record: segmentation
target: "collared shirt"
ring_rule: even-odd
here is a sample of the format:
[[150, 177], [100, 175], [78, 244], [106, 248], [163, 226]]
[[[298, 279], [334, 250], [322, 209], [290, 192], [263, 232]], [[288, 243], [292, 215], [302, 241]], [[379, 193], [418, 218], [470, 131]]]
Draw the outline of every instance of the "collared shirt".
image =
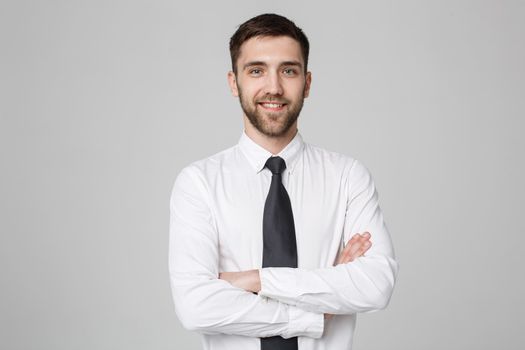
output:
[[[388, 304], [397, 272], [397, 266], [390, 237], [383, 220], [375, 187], [369, 172], [360, 162], [350, 157], [305, 143], [298, 131], [293, 139], [278, 155], [285, 160], [287, 167], [281, 178], [291, 200], [297, 242], [298, 268], [262, 268], [263, 239], [262, 228], [264, 205], [270, 186], [272, 173], [263, 165], [272, 154], [254, 142], [243, 132], [237, 145], [184, 168], [175, 180], [170, 203], [169, 272], [176, 313], [184, 327], [201, 333], [204, 349], [223, 350], [260, 350], [260, 337], [279, 335], [286, 338], [297, 336], [300, 350], [351, 349], [357, 313], [382, 309]], [[349, 263], [335, 265], [338, 254], [353, 234], [370, 231], [372, 245], [365, 255]], [[257, 294], [244, 291], [217, 277], [220, 272], [260, 269], [261, 291]], [[336, 315], [325, 321], [324, 313]]]

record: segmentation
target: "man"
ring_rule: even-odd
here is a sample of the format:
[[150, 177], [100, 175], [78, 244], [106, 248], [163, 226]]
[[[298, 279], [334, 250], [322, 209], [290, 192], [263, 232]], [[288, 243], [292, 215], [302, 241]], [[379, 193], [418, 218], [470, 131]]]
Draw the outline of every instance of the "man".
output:
[[311, 84], [311, 73], [307, 70], [309, 43], [302, 30], [286, 18], [273, 14], [264, 14], [251, 19], [240, 26], [229, 42], [233, 69], [227, 75], [232, 94], [239, 98], [244, 115], [244, 130], [237, 145], [184, 168], [175, 181], [171, 199], [169, 263], [172, 291], [177, 314], [184, 327], [202, 333], [204, 349], [244, 350], [313, 349], [351, 349], [357, 313], [383, 309], [389, 302], [397, 272], [391, 240], [385, 226], [372, 179], [366, 168], [353, 158], [304, 143], [297, 129], [297, 120]]

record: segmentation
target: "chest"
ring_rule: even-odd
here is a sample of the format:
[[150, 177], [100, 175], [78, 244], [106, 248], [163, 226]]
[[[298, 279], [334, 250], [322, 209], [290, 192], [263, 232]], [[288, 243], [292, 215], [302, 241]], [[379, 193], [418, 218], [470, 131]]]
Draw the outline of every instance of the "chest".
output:
[[[341, 243], [346, 207], [346, 196], [338, 177], [311, 176], [298, 171], [282, 180], [287, 190], [292, 206], [298, 254], [298, 267], [303, 268], [311, 268], [331, 266], [336, 257]], [[220, 266], [223, 271], [231, 271], [258, 268], [262, 265], [263, 233], [262, 226], [265, 200], [270, 186], [271, 176], [258, 176], [254, 175], [223, 182], [218, 177], [213, 198], [215, 217], [219, 240]]]

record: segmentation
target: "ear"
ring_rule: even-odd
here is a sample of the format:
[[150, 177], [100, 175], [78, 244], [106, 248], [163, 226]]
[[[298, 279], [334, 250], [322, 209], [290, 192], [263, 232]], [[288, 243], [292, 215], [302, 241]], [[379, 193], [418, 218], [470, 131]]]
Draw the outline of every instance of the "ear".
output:
[[310, 95], [309, 94], [311, 83], [312, 78], [311, 73], [309, 70], [306, 74], [305, 81], [304, 96], [302, 97], [306, 98]]
[[231, 91], [231, 92], [234, 97], [238, 97], [239, 96], [236, 78], [235, 74], [233, 71], [229, 71], [228, 74], [228, 81]]

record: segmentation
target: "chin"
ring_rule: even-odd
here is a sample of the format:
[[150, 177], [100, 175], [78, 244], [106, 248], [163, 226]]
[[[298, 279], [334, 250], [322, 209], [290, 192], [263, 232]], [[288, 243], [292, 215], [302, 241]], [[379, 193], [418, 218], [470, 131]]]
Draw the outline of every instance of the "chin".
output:
[[265, 128], [262, 130], [258, 130], [260, 131], [267, 136], [274, 137], [279, 137], [283, 136], [287, 134], [291, 128], [284, 129], [283, 127], [279, 127], [277, 128]]

